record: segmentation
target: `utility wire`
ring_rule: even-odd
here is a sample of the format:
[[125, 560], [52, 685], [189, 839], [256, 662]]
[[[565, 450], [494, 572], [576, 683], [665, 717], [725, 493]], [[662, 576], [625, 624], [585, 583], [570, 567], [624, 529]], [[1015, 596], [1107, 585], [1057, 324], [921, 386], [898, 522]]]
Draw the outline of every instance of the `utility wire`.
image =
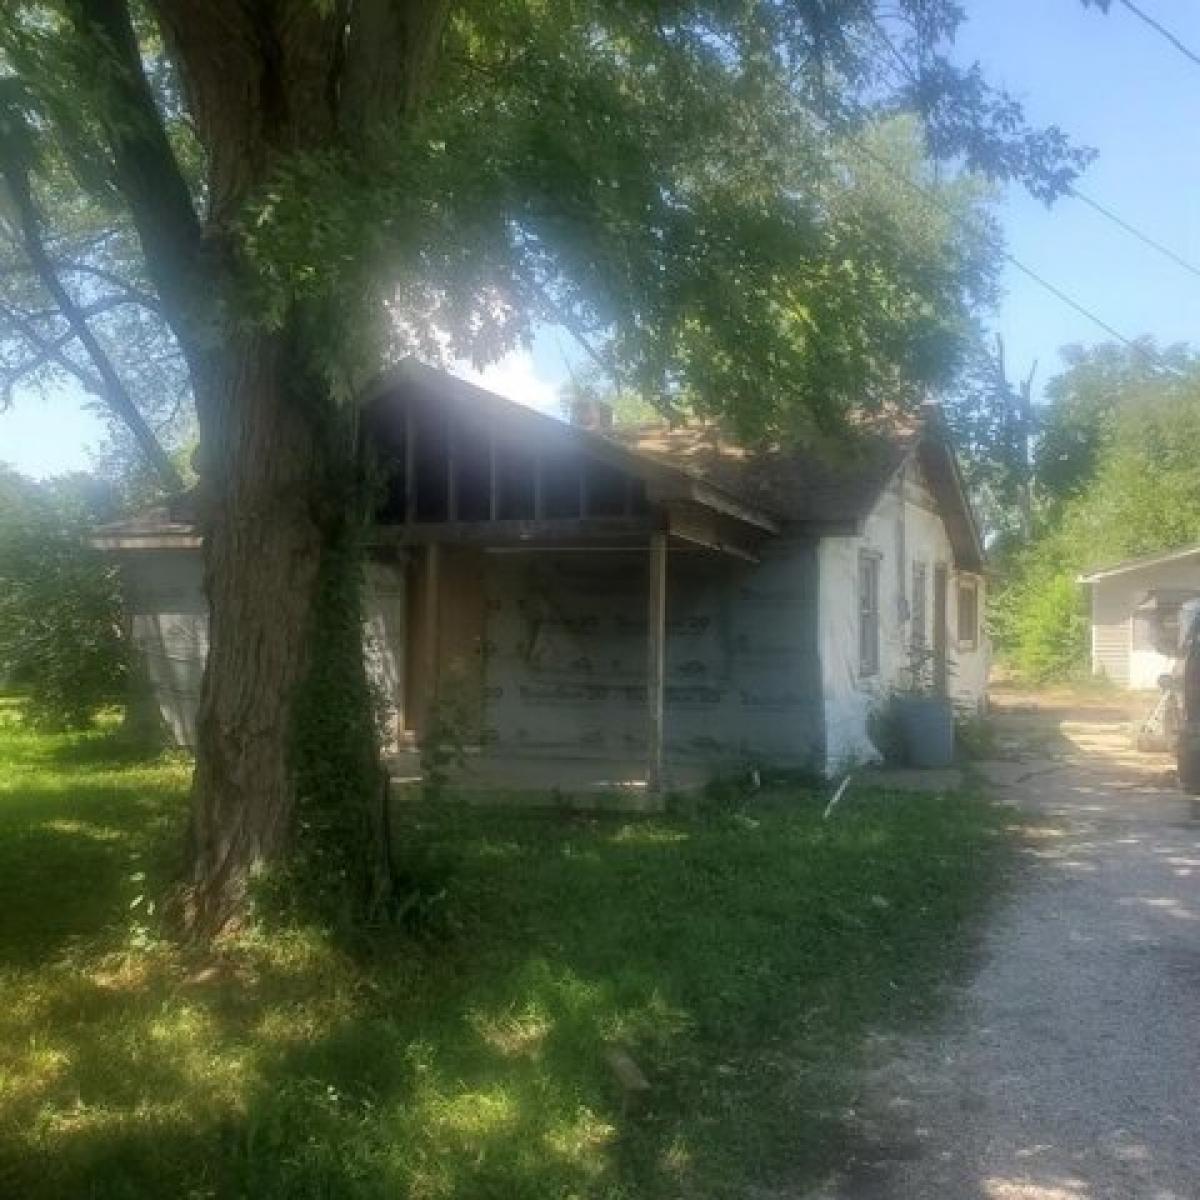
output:
[[[993, 243], [1008, 263], [1076, 312], [1080, 314], [1158, 369], [1174, 376], [1182, 376], [1183, 372], [1161, 359], [1144, 345], [1125, 335], [1079, 301], [1023, 262], [993, 239]], [[967, 225], [967, 218], [948, 204], [936, 191], [906, 175], [885, 158], [875, 152], [859, 137], [848, 131], [843, 131], [844, 135], [867, 157], [905, 186], [921, 195], [962, 226]]]
[[1165, 245], [1139, 229], [1102, 204], [1071, 185], [1067, 189], [1069, 195], [1083, 203], [1149, 247], [1155, 250], [1191, 274], [1200, 277], [1200, 267], [1189, 261]]
[[[1034, 269], [1024, 263], [1001, 242], [992, 237], [991, 241], [1006, 262], [1082, 317], [1086, 319], [1138, 355], [1158, 371], [1182, 378], [1184, 373], [1162, 359], [1141, 343], [1126, 335], [1054, 283]], [[792, 96], [831, 134], [847, 138], [864, 155], [907, 188], [923, 197], [961, 227], [967, 227], [967, 217], [954, 209], [932, 188], [911, 178], [873, 150], [855, 133], [845, 128], [836, 128], [821, 114], [814, 111], [804, 97], [793, 91]], [[876, 22], [876, 29], [893, 50], [893, 54], [905, 71], [913, 77], [912, 68], [884, 30]], [[1140, 16], [1145, 18], [1145, 14], [1140, 12], [1127, 0], [1120, 0]], [[1166, 248], [1155, 245], [1160, 251]], [[1196, 59], [1196, 64], [1200, 65], [1200, 59]], [[1194, 269], [1187, 263], [1189, 271]], [[1145, 236], [1139, 233], [1135, 236]]]
[[1195, 52], [1167, 27], [1130, 0], [1120, 0], [1120, 4], [1166, 40], [1195, 65], [1200, 66], [1200, 55]]
[[[1072, 185], [1067, 185], [1067, 193], [1099, 214], [1148, 247], [1153, 249], [1196, 277], [1200, 277], [1200, 268], [1169, 247], [1141, 230], [1109, 208]], [[919, 83], [919, 75], [901, 52], [883, 26], [875, 21], [875, 28], [884, 45], [911, 83]], [[1145, 19], [1149, 19], [1126, 0], [1120, 0]], [[1180, 46], [1183, 51], [1193, 57], [1186, 47]], [[1195, 59], [1200, 65], [1200, 58]]]

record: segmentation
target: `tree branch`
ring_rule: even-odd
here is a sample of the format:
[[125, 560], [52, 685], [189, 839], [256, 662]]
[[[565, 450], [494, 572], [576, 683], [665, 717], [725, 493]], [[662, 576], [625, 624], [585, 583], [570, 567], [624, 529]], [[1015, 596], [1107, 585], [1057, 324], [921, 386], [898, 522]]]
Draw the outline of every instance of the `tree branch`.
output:
[[6, 390], [10, 390], [25, 376], [48, 364], [54, 364], [76, 377], [86, 390], [103, 399], [103, 386], [99, 379], [88, 372], [63, 352], [65, 345], [74, 340], [74, 333], [69, 333], [47, 341], [28, 317], [0, 301], [0, 314], [34, 349], [34, 357], [12, 368], [7, 374], [4, 382]]
[[116, 183], [126, 201], [145, 254], [147, 269], [195, 379], [208, 375], [208, 319], [216, 299], [204, 262], [202, 229], [186, 182], [176, 160], [145, 72], [126, 0], [69, 0], [68, 8], [80, 40], [96, 63], [96, 82], [107, 90], [108, 118], [106, 124]]
[[121, 302], [138, 305], [166, 320], [166, 315], [160, 302], [154, 296], [130, 283], [115, 272], [89, 264], [73, 261], [62, 261], [58, 269], [65, 274], [77, 274], [86, 275], [106, 283], [118, 291]]
[[[8, 304], [0, 302], [0, 314], [15, 331], [35, 348], [34, 356], [10, 368], [5, 372], [4, 385], [6, 391], [10, 391], [21, 379], [51, 362], [79, 374], [72, 360], [68, 360], [61, 352], [77, 338], [71, 329], [48, 338], [37, 329], [37, 322], [48, 315], [58, 317], [62, 315], [56, 310], [48, 314], [32, 314], [23, 312]], [[82, 310], [87, 317], [93, 315], [98, 310], [103, 311], [116, 305], [103, 306], [92, 305]], [[94, 387], [90, 375], [84, 382], [88, 389], [94, 391], [101, 387], [97, 382]]]
[[[105, 402], [130, 430], [142, 451], [170, 493], [183, 491], [182, 478], [125, 387], [111, 361], [88, 324], [87, 316], [63, 285], [42, 241], [38, 216], [24, 168], [15, 155], [5, 155], [0, 160], [0, 167], [12, 201], [24, 250], [36, 275], [92, 362], [99, 379], [88, 381], [59, 349], [43, 344], [39, 350], [71, 370]], [[41, 339], [28, 325], [21, 332], [36, 344]]]
[[392, 0], [357, 0], [352, 9], [341, 67], [339, 118], [344, 132], [358, 139], [378, 123], [399, 113], [410, 114], [420, 106], [437, 65], [440, 44], [451, 7], [449, 0], [425, 0], [419, 3], [400, 4]]

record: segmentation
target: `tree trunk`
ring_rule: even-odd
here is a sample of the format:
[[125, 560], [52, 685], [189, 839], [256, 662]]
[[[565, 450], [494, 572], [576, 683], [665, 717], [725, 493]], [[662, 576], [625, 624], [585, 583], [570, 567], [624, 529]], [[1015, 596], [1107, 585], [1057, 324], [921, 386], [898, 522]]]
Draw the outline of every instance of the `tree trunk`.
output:
[[294, 799], [289, 760], [289, 731], [296, 691], [305, 673], [322, 545], [319, 491], [323, 478], [318, 399], [295, 392], [294, 384], [303, 374], [292, 360], [294, 340], [282, 335], [246, 335], [232, 347], [226, 368], [200, 403], [206, 452], [202, 470], [206, 590], [210, 607], [209, 650], [199, 709], [185, 920], [192, 930], [205, 935], [220, 931], [239, 917], [255, 866], [281, 858], [289, 845]]

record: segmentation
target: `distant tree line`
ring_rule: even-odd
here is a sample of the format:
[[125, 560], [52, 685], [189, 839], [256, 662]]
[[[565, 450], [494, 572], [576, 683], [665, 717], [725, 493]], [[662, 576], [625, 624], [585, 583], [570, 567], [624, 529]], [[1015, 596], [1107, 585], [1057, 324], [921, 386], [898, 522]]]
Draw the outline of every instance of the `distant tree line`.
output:
[[[949, 405], [952, 420], [970, 452], [966, 457], [973, 488], [985, 519], [998, 578], [990, 617], [996, 648], [1023, 674], [1039, 680], [1068, 677], [1086, 670], [1089, 649], [1086, 597], [1076, 578], [1089, 567], [1186, 545], [1200, 538], [1200, 356], [1183, 346], [1160, 349], [1147, 338], [1133, 347], [1107, 343], [1092, 348], [1068, 347], [1063, 351], [1064, 369], [1046, 385], [1044, 404], [1032, 407], [1027, 428], [1021, 425], [1018, 393], [993, 362], [974, 373], [974, 383]], [[1022, 528], [1022, 485], [1028, 486], [1029, 525]]]

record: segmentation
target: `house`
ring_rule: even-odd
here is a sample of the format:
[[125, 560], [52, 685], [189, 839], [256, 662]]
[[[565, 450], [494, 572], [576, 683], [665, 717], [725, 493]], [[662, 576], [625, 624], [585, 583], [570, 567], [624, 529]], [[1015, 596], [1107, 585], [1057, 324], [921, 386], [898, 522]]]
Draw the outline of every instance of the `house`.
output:
[[[379, 458], [386, 486], [370, 539], [367, 646], [369, 663], [385, 699], [393, 751], [417, 744], [430, 724], [431, 704], [455, 704], [478, 751], [477, 769], [514, 762], [550, 764], [550, 777], [582, 771], [657, 788], [752, 764], [825, 769], [878, 757], [868, 731], [870, 712], [906, 679], [914, 645], [929, 659], [931, 684], [973, 710], [984, 704], [989, 648], [983, 631], [984, 555], [952, 449], [934, 412], [865, 436], [863, 449], [841, 463], [781, 449], [752, 452], [729, 441], [712, 424], [622, 428], [598, 405], [579, 424], [559, 421], [410, 361], [382, 376], [364, 398], [362, 425]], [[198, 532], [189, 524], [158, 512], [104, 528], [98, 543], [121, 558], [132, 628], [163, 716], [178, 742], [191, 743], [206, 641]]]
[[1132, 689], [1155, 689], [1159, 676], [1171, 670], [1178, 641], [1180, 607], [1185, 601], [1200, 596], [1200, 545], [1133, 559], [1082, 574], [1078, 580], [1091, 588], [1091, 672]]

